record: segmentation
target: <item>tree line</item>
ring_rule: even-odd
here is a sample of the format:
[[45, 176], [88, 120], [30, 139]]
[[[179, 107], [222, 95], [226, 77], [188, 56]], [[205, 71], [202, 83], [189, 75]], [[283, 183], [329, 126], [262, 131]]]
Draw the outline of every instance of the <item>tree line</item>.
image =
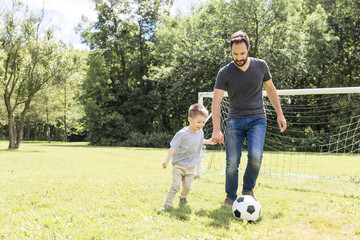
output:
[[[90, 52], [80, 52], [53, 40], [51, 31], [43, 31], [44, 37], [38, 38], [41, 28], [35, 27], [42, 21], [29, 16], [20, 20], [8, 18], [12, 12], [2, 13], [1, 36], [0, 72], [2, 96], [6, 107], [0, 110], [9, 116], [12, 108], [7, 106], [6, 102], [16, 103], [20, 106], [13, 111], [13, 118], [1, 119], [2, 132], [11, 138], [10, 134], [16, 123], [20, 135], [30, 138], [36, 124], [42, 125], [43, 138], [51, 139], [51, 133], [64, 140], [73, 130], [75, 135], [84, 136], [92, 145], [114, 145], [152, 147], [165, 147], [175, 132], [186, 124], [186, 114], [189, 105], [197, 101], [197, 92], [212, 91], [218, 70], [232, 60], [228, 41], [233, 32], [243, 30], [250, 36], [250, 56], [264, 59], [268, 63], [275, 85], [280, 89], [359, 86], [360, 80], [360, 40], [360, 0], [209, 0], [195, 4], [187, 14], [174, 14], [170, 12], [173, 0], [92, 0], [98, 16], [96, 22], [89, 22], [85, 16], [76, 29], [81, 33], [83, 42], [89, 46]], [[70, 115], [74, 115], [70, 127], [66, 127]], [[15, 24], [13, 37], [10, 30], [11, 23]], [[32, 22], [31, 32], [24, 26]], [[29, 75], [31, 67], [36, 70], [36, 74]], [[9, 71], [18, 74], [10, 79]], [[9, 63], [16, 63], [10, 71]], [[56, 68], [61, 71], [47, 72]], [[62, 59], [56, 60], [55, 55]]]

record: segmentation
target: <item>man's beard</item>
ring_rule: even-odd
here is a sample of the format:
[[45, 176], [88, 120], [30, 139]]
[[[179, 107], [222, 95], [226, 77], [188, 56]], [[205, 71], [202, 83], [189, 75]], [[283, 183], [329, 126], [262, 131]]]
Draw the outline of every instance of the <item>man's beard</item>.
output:
[[245, 65], [248, 59], [248, 55], [245, 60], [238, 61], [234, 59], [234, 63], [239, 67], [241, 67]]

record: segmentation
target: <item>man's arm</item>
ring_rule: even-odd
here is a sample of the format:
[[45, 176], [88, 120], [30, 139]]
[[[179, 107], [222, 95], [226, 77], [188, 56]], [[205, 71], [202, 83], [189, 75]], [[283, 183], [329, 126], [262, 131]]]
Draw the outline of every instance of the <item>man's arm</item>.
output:
[[265, 89], [267, 93], [268, 97], [274, 108], [277, 114], [277, 120], [279, 127], [280, 131], [283, 132], [285, 131], [287, 127], [287, 123], [283, 114], [283, 113], [279, 99], [276, 88], [275, 87], [273, 83], [272, 79], [269, 80], [264, 82]]
[[224, 137], [221, 131], [220, 120], [221, 108], [221, 104], [224, 94], [224, 90], [214, 88], [214, 94], [212, 102], [212, 105], [211, 109], [212, 113], [213, 131], [211, 140], [214, 142], [219, 143], [224, 143]]

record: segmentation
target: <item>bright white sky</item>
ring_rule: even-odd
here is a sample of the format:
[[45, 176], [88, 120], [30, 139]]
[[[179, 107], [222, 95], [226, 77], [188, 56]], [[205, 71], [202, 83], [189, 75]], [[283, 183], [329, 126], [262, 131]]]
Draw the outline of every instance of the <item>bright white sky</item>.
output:
[[[56, 31], [56, 37], [62, 40], [67, 44], [72, 44], [75, 48], [79, 49], [83, 49], [87, 48], [86, 46], [81, 44], [80, 35], [75, 33], [74, 28], [81, 20], [81, 16], [84, 15], [90, 19], [88, 20], [96, 20], [96, 13], [94, 12], [92, 3], [90, 3], [90, 0], [23, 0], [24, 3], [28, 5], [31, 9], [35, 9], [40, 10], [44, 7], [47, 14], [47, 18], [51, 20], [51, 25], [55, 27]], [[188, 10], [193, 2], [199, 2], [199, 0], [175, 0], [173, 9], [171, 10], [173, 14], [178, 10], [184, 13]]]

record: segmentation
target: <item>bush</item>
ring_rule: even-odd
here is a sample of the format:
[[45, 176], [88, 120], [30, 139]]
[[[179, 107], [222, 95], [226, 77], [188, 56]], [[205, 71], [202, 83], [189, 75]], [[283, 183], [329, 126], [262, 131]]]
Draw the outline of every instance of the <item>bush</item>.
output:
[[165, 148], [169, 147], [170, 142], [173, 136], [174, 135], [167, 132], [160, 132], [148, 133], [144, 134], [139, 132], [132, 132], [134, 133], [130, 133], [129, 138], [124, 142], [123, 142], [122, 146], [133, 147], [142, 147], [161, 148]]

